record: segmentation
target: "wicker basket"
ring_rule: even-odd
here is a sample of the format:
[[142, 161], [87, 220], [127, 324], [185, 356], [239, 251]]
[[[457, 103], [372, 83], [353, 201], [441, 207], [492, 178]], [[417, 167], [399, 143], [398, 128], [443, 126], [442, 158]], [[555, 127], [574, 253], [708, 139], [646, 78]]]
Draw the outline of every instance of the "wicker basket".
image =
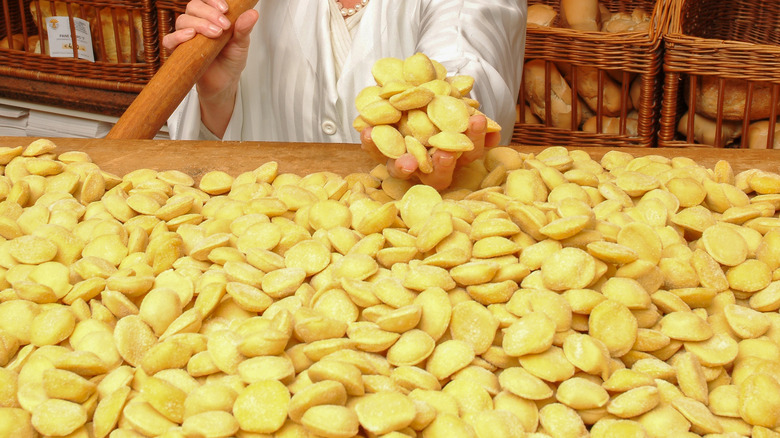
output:
[[[763, 124], [768, 126], [759, 147], [780, 143], [775, 130], [780, 128], [774, 121], [780, 113], [780, 2], [772, 0], [673, 0], [669, 32], [665, 37], [664, 69], [666, 73], [658, 142], [660, 146], [687, 146], [748, 147], [749, 136], [756, 140], [762, 138], [750, 126], [759, 119], [764, 119]], [[693, 137], [695, 131], [708, 132], [710, 139]], [[688, 117], [681, 121], [688, 111], [708, 118]], [[691, 135], [683, 135], [679, 127]]]
[[[115, 91], [139, 92], [154, 74], [159, 66], [156, 17], [151, 0], [0, 0], [0, 74], [4, 75], [53, 83], [80, 86]], [[58, 16], [85, 18], [89, 25], [95, 61], [70, 57], [52, 57], [47, 54], [49, 50], [45, 18]], [[74, 21], [69, 19], [63, 23], [73, 29]], [[71, 42], [76, 43], [74, 34]]]
[[[157, 0], [156, 3], [158, 18], [158, 29], [160, 42], [162, 38], [175, 30], [175, 21], [177, 17], [185, 12], [186, 6], [189, 0]], [[160, 45], [160, 54], [161, 62], [163, 62], [170, 56], [170, 52]]]
[[[618, 12], [631, 13], [637, 8], [650, 14], [650, 26], [648, 31], [613, 33], [594, 31], [583, 31], [558, 27], [557, 18], [551, 27], [529, 26], [527, 30], [525, 60], [543, 60], [545, 73], [545, 107], [546, 117], [541, 117], [542, 123], [527, 123], [522, 116], [525, 100], [525, 79], [518, 98], [518, 118], [512, 137], [513, 142], [528, 145], [597, 146], [626, 147], [649, 147], [655, 145], [660, 109], [662, 85], [662, 35], [668, 26], [669, 0], [607, 0], [600, 2], [613, 14]], [[551, 121], [551, 92], [550, 87], [551, 71], [563, 67], [574, 71], [574, 75], [568, 78], [570, 83], [577, 83], [576, 71], [592, 66], [597, 71], [598, 91], [594, 96], [603, 96], [604, 83], [611, 77], [619, 84], [621, 109], [619, 113], [612, 112], [612, 120], [618, 128], [611, 131], [606, 128], [606, 114], [602, 99], [597, 99], [594, 122], [585, 132], [574, 116], [568, 126], [554, 125]], [[529, 6], [542, 2], [559, 12], [559, 0], [528, 1]], [[586, 109], [582, 100], [572, 99], [572, 114]], [[638, 80], [639, 94], [631, 99], [629, 81]], [[629, 132], [629, 117], [635, 118], [636, 132]], [[637, 111], [632, 115], [627, 108], [632, 100], [636, 103]]]

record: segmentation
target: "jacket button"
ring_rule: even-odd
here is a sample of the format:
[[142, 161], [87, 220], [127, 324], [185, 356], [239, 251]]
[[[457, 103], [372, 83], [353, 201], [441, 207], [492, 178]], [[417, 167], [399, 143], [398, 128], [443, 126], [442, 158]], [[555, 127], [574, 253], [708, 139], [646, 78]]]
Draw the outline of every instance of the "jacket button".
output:
[[324, 133], [328, 135], [333, 135], [337, 132], [336, 126], [334, 122], [329, 120], [327, 120], [323, 122], [321, 126]]

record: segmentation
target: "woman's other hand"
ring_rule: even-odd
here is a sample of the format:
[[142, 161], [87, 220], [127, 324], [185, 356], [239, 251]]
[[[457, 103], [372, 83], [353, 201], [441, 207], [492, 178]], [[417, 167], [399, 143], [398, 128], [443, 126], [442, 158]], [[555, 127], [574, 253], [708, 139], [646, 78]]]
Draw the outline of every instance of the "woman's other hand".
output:
[[440, 190], [445, 189], [451, 185], [454, 173], [457, 169], [470, 163], [482, 157], [486, 149], [498, 145], [500, 138], [500, 133], [487, 133], [487, 118], [483, 115], [472, 115], [469, 120], [469, 127], [465, 133], [474, 144], [474, 150], [462, 153], [459, 159], [454, 153], [438, 150], [432, 156], [433, 171], [425, 174], [419, 170], [417, 161], [411, 154], [407, 153], [394, 160], [388, 159], [381, 154], [372, 141], [370, 135], [371, 128], [365, 129], [362, 133], [361, 138], [362, 148], [378, 162], [386, 161], [389, 174], [395, 178], [406, 179], [416, 178], [421, 182]]

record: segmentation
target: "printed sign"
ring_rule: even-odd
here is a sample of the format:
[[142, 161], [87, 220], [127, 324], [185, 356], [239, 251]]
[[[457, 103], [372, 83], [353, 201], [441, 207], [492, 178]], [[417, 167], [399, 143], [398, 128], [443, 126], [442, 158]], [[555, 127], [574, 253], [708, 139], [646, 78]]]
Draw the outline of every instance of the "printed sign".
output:
[[[53, 57], [73, 57], [73, 42], [69, 20], [68, 16], [53, 16], [46, 19], [46, 23], [48, 34], [49, 55]], [[76, 38], [78, 58], [95, 62], [92, 43], [90, 27], [88, 21], [74, 17], [73, 19]]]

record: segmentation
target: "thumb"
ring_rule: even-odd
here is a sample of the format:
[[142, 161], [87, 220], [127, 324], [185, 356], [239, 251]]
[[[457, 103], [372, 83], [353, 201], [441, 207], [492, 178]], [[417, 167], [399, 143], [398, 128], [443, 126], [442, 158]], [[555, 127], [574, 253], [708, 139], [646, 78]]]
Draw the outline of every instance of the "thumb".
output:
[[249, 43], [249, 36], [252, 30], [259, 18], [259, 13], [254, 9], [249, 9], [240, 15], [236, 20], [234, 26], [233, 41], [242, 47], [248, 47]]

